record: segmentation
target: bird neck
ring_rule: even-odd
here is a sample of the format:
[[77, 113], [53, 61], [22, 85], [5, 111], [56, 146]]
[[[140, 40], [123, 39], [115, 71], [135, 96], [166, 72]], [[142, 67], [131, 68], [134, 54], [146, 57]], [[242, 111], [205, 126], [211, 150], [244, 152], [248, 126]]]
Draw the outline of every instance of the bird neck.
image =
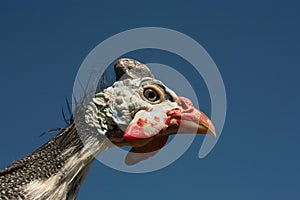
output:
[[[83, 137], [86, 142], [82, 142], [82, 138], [78, 135], [75, 123], [73, 123], [44, 145], [26, 157], [16, 162], [11, 166], [5, 169], [0, 171], [0, 199], [69, 199], [67, 200], [75, 199], [89, 168], [97, 155], [104, 150], [110, 145], [109, 142], [104, 135], [96, 137], [87, 135]], [[88, 131], [89, 133], [97, 131], [100, 131], [90, 127]], [[83, 144], [88, 141], [88, 145]]]

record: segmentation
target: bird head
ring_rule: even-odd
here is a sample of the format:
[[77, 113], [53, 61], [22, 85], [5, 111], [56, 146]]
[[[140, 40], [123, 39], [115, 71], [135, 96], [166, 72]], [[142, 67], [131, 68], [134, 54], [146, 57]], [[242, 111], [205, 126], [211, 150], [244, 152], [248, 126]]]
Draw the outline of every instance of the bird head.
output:
[[115, 83], [101, 92], [96, 94], [92, 101], [96, 112], [89, 112], [86, 116], [86, 121], [97, 121], [100, 127], [105, 133], [112, 143], [118, 146], [133, 146], [126, 158], [125, 162], [130, 165], [146, 159], [154, 155], [166, 144], [169, 135], [180, 133], [180, 134], [189, 133], [210, 134], [216, 138], [216, 134], [214, 126], [210, 119], [202, 112], [194, 107], [191, 101], [187, 98], [178, 96], [170, 89], [160, 81], [155, 78], [147, 66], [135, 60], [126, 58], [122, 58], [117, 61], [114, 66], [116, 77]]

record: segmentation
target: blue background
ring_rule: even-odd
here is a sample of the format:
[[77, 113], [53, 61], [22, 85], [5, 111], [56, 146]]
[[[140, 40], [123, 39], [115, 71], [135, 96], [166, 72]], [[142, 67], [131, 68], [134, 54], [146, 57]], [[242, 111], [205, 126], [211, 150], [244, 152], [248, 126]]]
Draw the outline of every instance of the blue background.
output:
[[[299, 127], [299, 66], [300, 4], [296, 1], [266, 1], [187, 1], [183, 2], [169, 1], [64, 1], [41, 2], [37, 1], [0, 1], [0, 80], [1, 98], [0, 102], [1, 138], [0, 144], [1, 168], [9, 165], [12, 161], [23, 157], [47, 141], [52, 136], [38, 137], [40, 133], [52, 128], [65, 126], [60, 111], [66, 97], [71, 96], [74, 79], [81, 63], [88, 53], [100, 42], [115, 34], [128, 29], [147, 26], [167, 27], [185, 33], [203, 45], [215, 61], [222, 75], [226, 88], [228, 100], [228, 110], [226, 122], [221, 138], [209, 156], [202, 160], [198, 159], [199, 145], [203, 137], [199, 135], [187, 152], [176, 162], [164, 169], [149, 174], [129, 174], [113, 170], [95, 161], [77, 199], [127, 199], [131, 198], [156, 199], [281, 199], [300, 199]], [[205, 99], [203, 110], [210, 110]]]

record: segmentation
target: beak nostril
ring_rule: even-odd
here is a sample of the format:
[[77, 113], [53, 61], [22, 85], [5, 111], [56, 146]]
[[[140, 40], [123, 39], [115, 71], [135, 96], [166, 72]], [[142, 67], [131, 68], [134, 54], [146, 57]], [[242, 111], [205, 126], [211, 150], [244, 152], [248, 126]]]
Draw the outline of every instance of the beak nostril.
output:
[[179, 105], [185, 110], [190, 109], [188, 108], [193, 108], [193, 104], [192, 103], [188, 98], [182, 97], [178, 97]]
[[187, 108], [189, 107], [185, 108], [184, 109], [182, 112], [183, 113], [193, 113], [194, 111], [194, 109], [192, 108]]
[[181, 106], [183, 109], [184, 110], [188, 109], [187, 105], [183, 102], [181, 102]]

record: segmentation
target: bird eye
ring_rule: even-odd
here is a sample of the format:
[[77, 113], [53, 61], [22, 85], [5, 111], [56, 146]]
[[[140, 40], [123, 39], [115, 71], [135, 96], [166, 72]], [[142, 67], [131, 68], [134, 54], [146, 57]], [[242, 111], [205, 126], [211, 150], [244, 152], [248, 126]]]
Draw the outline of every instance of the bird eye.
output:
[[155, 102], [155, 103], [163, 98], [163, 94], [161, 90], [155, 86], [151, 85], [153, 86], [148, 86], [144, 87], [143, 95], [147, 100], [151, 102]]
[[153, 102], [158, 100], [159, 99], [158, 95], [156, 91], [150, 88], [148, 88], [144, 90], [144, 95], [148, 100]]

